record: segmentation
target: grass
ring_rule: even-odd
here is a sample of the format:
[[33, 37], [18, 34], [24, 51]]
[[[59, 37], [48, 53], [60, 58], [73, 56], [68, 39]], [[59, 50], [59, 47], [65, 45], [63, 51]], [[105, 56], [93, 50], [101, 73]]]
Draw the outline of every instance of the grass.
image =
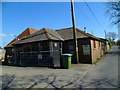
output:
[[103, 57], [104, 59], [104, 57], [108, 52], [108, 51], [112, 50], [110, 48], [106, 53], [99, 58], [96, 58], [98, 59], [94, 61], [91, 63], [96, 65], [99, 61], [100, 62]]
[[96, 64], [95, 65], [99, 62], [100, 62], [100, 61], [102, 57], [98, 58], [97, 57], [97, 61], [96, 59], [92, 64]]

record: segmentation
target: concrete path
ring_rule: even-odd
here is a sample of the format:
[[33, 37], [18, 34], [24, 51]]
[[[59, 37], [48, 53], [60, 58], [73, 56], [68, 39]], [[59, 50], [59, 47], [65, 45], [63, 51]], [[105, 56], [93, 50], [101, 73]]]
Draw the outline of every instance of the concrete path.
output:
[[120, 84], [118, 82], [118, 57], [119, 55], [117, 46], [115, 46], [105, 55], [97, 65], [83, 64], [76, 65], [72, 65], [72, 68], [67, 70], [68, 69], [56, 69], [37, 67], [21, 67], [5, 66], [1, 66], [2, 70], [2, 74], [0, 76], [0, 84], [3, 88], [3, 90], [5, 89], [14, 88], [24, 88], [28, 89], [35, 88], [72, 88], [81, 88], [79, 89], [86, 88], [118, 88]]

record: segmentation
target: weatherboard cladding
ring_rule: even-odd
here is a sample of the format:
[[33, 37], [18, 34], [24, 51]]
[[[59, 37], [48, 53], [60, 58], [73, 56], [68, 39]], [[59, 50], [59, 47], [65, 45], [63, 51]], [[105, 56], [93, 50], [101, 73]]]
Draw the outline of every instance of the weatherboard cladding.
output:
[[39, 41], [52, 40], [56, 40], [63, 41], [63, 38], [55, 31], [51, 29], [45, 28], [42, 29], [35, 33], [26, 38], [22, 39], [14, 44], [20, 44], [34, 42]]

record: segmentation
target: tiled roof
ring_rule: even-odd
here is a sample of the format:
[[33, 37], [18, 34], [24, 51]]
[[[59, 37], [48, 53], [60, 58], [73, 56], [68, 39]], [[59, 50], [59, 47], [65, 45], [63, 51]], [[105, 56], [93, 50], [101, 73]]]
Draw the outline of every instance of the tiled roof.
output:
[[[6, 47], [12, 47], [14, 43], [15, 44], [19, 44], [33, 42], [39, 41], [52, 40], [57, 40], [61, 41], [74, 39], [73, 38], [73, 29], [71, 26], [70, 28], [66, 28], [55, 30], [50, 29], [46, 28], [44, 28], [38, 31], [34, 29], [30, 28], [28, 28], [24, 31], [16, 38], [9, 43]], [[99, 40], [100, 40], [102, 39], [95, 37], [97, 36], [91, 35], [93, 34], [86, 33], [83, 31], [77, 28], [76, 27], [77, 38], [91, 38]]]
[[25, 30], [14, 39], [7, 45], [6, 44], [5, 48], [9, 47], [13, 47], [13, 44], [22, 39], [27, 37], [32, 34], [38, 31], [39, 30], [36, 30], [32, 28], [28, 28]]
[[63, 38], [54, 30], [46, 28], [44, 28], [35, 33], [26, 38], [22, 39], [14, 44], [20, 44], [34, 42], [39, 41], [52, 40], [56, 40], [63, 41]]
[[[61, 36], [64, 40], [68, 40], [73, 39], [73, 28], [71, 27], [70, 28], [66, 28], [55, 30], [60, 34], [58, 35], [62, 35]], [[77, 38], [89, 38], [87, 37], [92, 38], [99, 40], [100, 40], [100, 39], [93, 35], [88, 33], [86, 33], [83, 31], [77, 28], [76, 27]]]
[[103, 38], [98, 38], [101, 39], [103, 41], [109, 41], [107, 39]]

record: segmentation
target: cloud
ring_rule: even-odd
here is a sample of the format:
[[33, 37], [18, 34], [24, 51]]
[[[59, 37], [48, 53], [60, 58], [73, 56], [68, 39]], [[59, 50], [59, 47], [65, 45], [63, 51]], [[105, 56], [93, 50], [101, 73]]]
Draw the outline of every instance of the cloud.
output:
[[12, 34], [8, 34], [0, 33], [0, 37], [14, 37], [16, 35]]
[[7, 37], [7, 34], [0, 33], [0, 36], [3, 37]]

